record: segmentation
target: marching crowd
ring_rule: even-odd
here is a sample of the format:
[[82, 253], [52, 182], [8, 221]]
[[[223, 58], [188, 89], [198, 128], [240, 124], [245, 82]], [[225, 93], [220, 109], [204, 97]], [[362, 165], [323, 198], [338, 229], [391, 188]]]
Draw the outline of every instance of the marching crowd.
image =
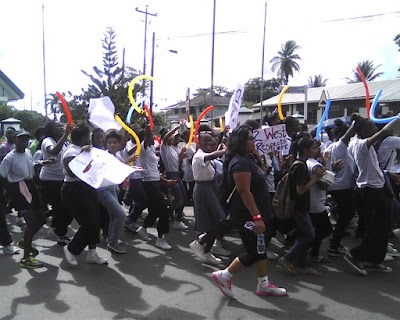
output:
[[[282, 122], [286, 125], [288, 152], [281, 151], [263, 155], [257, 153], [253, 131], [280, 123], [277, 114], [263, 118], [263, 123], [249, 120], [229, 133], [229, 127], [219, 134], [207, 125], [200, 125], [197, 135], [197, 143], [186, 146], [190, 133], [186, 126], [160, 130], [161, 144], [157, 143], [146, 116], [142, 127], [135, 125], [131, 128], [139, 135], [141, 152], [137, 157], [135, 140], [123, 132], [112, 129], [105, 132], [84, 122], [71, 126], [52, 121], [36, 129], [33, 141], [28, 132], [10, 127], [5, 132], [7, 141], [0, 146], [0, 242], [4, 254], [16, 254], [23, 248], [23, 256], [19, 263], [22, 268], [40, 268], [44, 265], [36, 258], [39, 253], [32, 240], [44, 224], [49, 222], [68, 263], [75, 267], [78, 263], [77, 257], [87, 248], [87, 263], [107, 264], [107, 260], [97, 254], [96, 247], [101, 240], [106, 241], [108, 250], [114, 254], [125, 254], [125, 246], [120, 233], [124, 230], [135, 232], [144, 242], [150, 239], [147, 229], [157, 225], [156, 247], [165, 250], [173, 249], [168, 242], [171, 220], [173, 230], [185, 231], [189, 229], [183, 212], [185, 205], [193, 205], [197, 237], [188, 245], [199, 262], [220, 266], [223, 262], [219, 257], [232, 255], [223, 245], [224, 236], [234, 230], [238, 231], [243, 243], [243, 251], [225, 269], [213, 272], [212, 276], [222, 293], [229, 298], [234, 297], [231, 284], [233, 277], [254, 264], [258, 280], [256, 295], [286, 296], [286, 289], [273, 285], [268, 274], [267, 259], [277, 259], [277, 265], [290, 274], [300, 273], [321, 276], [314, 264], [329, 262], [329, 258], [342, 256], [358, 272], [364, 275], [374, 271], [387, 272], [392, 270], [383, 263], [400, 255], [390, 242], [390, 237], [400, 237], [399, 221], [400, 217], [398, 162], [400, 155], [399, 119], [379, 128], [373, 122], [356, 114], [352, 114], [350, 127], [338, 119], [333, 128], [327, 129], [328, 137], [325, 142], [319, 142], [314, 132], [309, 133], [296, 119], [289, 116]], [[80, 179], [71, 171], [70, 162], [82, 152], [90, 152], [92, 147], [107, 151], [123, 163], [141, 168], [132, 173], [123, 184], [94, 189]], [[356, 237], [362, 238], [361, 243], [350, 250], [341, 244], [348, 227], [354, 217], [358, 217]], [[24, 228], [24, 237], [14, 244], [7, 226], [7, 216], [13, 208], [18, 214], [16, 225]], [[284, 181], [288, 181], [287, 190], [293, 207], [289, 215], [279, 216], [277, 206], [284, 206], [277, 191]], [[281, 258], [268, 248], [272, 237], [281, 238], [289, 248]], [[74, 219], [79, 226], [72, 239], [67, 237], [68, 228]], [[321, 253], [321, 242], [330, 236], [327, 254]], [[130, 207], [127, 215], [123, 205]], [[141, 219], [145, 208], [148, 214]]]

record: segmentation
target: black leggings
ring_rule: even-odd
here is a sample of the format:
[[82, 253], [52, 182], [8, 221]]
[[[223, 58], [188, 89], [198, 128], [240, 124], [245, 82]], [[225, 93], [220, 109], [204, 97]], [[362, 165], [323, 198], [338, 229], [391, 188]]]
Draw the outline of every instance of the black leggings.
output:
[[226, 220], [222, 220], [217, 223], [217, 224], [214, 228], [214, 229], [209, 232], [205, 233], [203, 237], [199, 238], [199, 243], [203, 245], [204, 245], [204, 252], [206, 253], [210, 252], [211, 249], [216, 239], [222, 239], [224, 235], [228, 232], [231, 227], [229, 222]]
[[169, 221], [168, 212], [161, 189], [161, 185], [160, 181], [147, 181], [143, 183], [144, 189], [148, 198], [148, 214], [144, 221], [144, 227], [151, 227], [155, 222], [158, 217], [159, 219], [157, 225], [158, 236], [160, 237], [164, 234], [169, 233]]
[[[245, 228], [242, 226], [238, 228], [244, 247], [246, 251], [238, 256], [240, 261], [245, 267], [249, 267], [258, 261], [267, 259], [266, 253], [262, 254], [258, 254], [257, 249], [257, 235], [256, 233]], [[265, 234], [264, 232], [264, 236], [268, 236]]]

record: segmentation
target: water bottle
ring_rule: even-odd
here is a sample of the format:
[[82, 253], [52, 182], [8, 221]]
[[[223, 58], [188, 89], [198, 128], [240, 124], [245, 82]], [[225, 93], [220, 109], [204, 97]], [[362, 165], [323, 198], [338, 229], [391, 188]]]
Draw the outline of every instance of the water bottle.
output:
[[[266, 250], [264, 234], [263, 233], [259, 233], [258, 235], [257, 233], [257, 253], [260, 254], [265, 254]], [[255, 223], [252, 221], [247, 221], [244, 227], [249, 230], [254, 231], [255, 227]]]
[[264, 234], [263, 233], [259, 233], [258, 235], [257, 233], [257, 253], [260, 254], [265, 254], [266, 250]]

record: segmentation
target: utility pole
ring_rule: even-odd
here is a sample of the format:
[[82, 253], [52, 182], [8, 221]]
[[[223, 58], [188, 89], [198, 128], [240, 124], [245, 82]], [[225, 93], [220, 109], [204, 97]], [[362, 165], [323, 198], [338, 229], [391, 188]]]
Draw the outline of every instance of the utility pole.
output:
[[[212, 45], [211, 64], [211, 81], [210, 100], [210, 105], [213, 105], [213, 97], [214, 77], [214, 52], [215, 32], [215, 26], [216, 6], [216, 0], [214, 0], [213, 5], [213, 17], [212, 36]], [[213, 121], [214, 123], [213, 110], [210, 111], [211, 123], [211, 128], [215, 127], [214, 126]]]
[[262, 59], [261, 77], [261, 81], [260, 100], [260, 124], [263, 125], [264, 125], [263, 120], [263, 91], [264, 71], [264, 67], [265, 47], [265, 38], [266, 28], [267, 8], [267, 2], [265, 2], [264, 22], [263, 37]]
[[[155, 76], [154, 75], [154, 60], [155, 42], [155, 32], [153, 32], [152, 35], [152, 50], [151, 67], [151, 77]], [[152, 115], [153, 111], [153, 81], [150, 81], [150, 112]]]
[[47, 98], [46, 79], [46, 70], [45, 51], [45, 36], [44, 17], [44, 6], [42, 3], [42, 34], [43, 40], [42, 38], [43, 56], [42, 55], [43, 63], [43, 71], [44, 91], [44, 105], [45, 111], [46, 121], [48, 121], [47, 102]]
[[[148, 12], [148, 5], [146, 5], [146, 7], [145, 11], [142, 11], [138, 9], [138, 7], [137, 6], [135, 10], [140, 13], [145, 14], [145, 20], [144, 39], [144, 57], [143, 70], [143, 74], [146, 74], [146, 53], [147, 35], [148, 15], [156, 17], [157, 15], [157, 13], [152, 13]], [[143, 79], [143, 96], [145, 92], [145, 82]]]

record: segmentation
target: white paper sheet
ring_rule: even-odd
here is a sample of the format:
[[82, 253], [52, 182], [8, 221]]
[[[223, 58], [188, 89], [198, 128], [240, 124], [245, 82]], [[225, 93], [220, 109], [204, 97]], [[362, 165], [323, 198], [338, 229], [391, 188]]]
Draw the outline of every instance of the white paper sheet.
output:
[[104, 97], [91, 99], [90, 100], [88, 111], [89, 115], [89, 120], [93, 125], [102, 129], [106, 131], [110, 129], [115, 129], [119, 130], [123, 127], [114, 119], [115, 108], [110, 98], [108, 96]]

